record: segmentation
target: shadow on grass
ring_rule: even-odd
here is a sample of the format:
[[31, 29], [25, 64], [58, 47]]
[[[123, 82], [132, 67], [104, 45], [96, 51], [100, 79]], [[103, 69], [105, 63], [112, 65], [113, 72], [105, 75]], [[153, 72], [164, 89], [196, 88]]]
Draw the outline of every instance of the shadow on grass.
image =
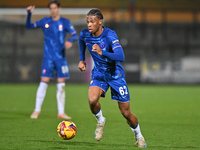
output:
[[31, 112], [30, 114], [25, 111], [13, 110], [10, 110], [6, 111], [0, 111], [1, 116], [0, 117], [2, 119], [9, 119], [24, 118], [30, 118]]
[[85, 148], [106, 149], [119, 149], [121, 148], [126, 149], [137, 148], [136, 145], [119, 144], [111, 144], [100, 142], [102, 143], [98, 142], [91, 142], [77, 141], [73, 142], [75, 141], [55, 141], [39, 140], [31, 140], [31, 142], [39, 142], [52, 144], [57, 146], [53, 146], [50, 148], [55, 149], [66, 149], [67, 146], [73, 148], [71, 147], [81, 148], [79, 149]]
[[[6, 111], [0, 111], [0, 119], [30, 119], [30, 117], [32, 113], [32, 111], [26, 112], [28, 111], [13, 110], [10, 110]], [[56, 115], [52, 117], [52, 115], [48, 115], [45, 113], [44, 112], [40, 118], [57, 118], [57, 114], [54, 114]], [[36, 119], [31, 119], [34, 120]]]
[[188, 146], [183, 147], [179, 146], [148, 146], [148, 148], [157, 149], [173, 149], [171, 148], [176, 149], [199, 149], [200, 147]]
[[[74, 148], [83, 149], [91, 149], [89, 148], [96, 149], [114, 149], [137, 149], [137, 146], [134, 144], [127, 145], [127, 144], [117, 144], [111, 143], [113, 144], [106, 143], [102, 141], [103, 142], [94, 142], [76, 141], [60, 141], [52, 140], [54, 141], [42, 140], [31, 140], [31, 142], [47, 143], [52, 144], [51, 149], [64, 149], [68, 148], [70, 149], [74, 147]], [[157, 146], [149, 145], [148, 148], [153, 149], [199, 149], [199, 147], [189, 146], [182, 147], [180, 146], [166, 146], [168, 145], [162, 146]]]

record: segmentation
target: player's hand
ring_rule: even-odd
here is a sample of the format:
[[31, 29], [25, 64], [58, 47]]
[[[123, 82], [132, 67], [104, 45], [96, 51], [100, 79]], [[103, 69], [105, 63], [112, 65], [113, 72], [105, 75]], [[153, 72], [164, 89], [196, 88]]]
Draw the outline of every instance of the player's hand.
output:
[[31, 5], [27, 7], [27, 11], [30, 11], [32, 13], [35, 8], [35, 5]]
[[95, 44], [91, 47], [93, 48], [92, 51], [97, 53], [98, 55], [102, 55], [102, 51], [98, 44]]
[[80, 70], [81, 71], [85, 71], [86, 69], [86, 62], [84, 61], [80, 61], [78, 67]]
[[71, 48], [73, 44], [71, 42], [67, 41], [66, 40], [65, 45], [66, 49], [70, 49]]

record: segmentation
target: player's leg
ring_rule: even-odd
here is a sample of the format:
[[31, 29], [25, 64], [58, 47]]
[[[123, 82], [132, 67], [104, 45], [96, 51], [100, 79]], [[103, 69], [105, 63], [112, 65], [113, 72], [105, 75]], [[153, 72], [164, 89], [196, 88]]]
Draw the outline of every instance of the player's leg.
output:
[[89, 88], [88, 95], [88, 100], [91, 112], [93, 113], [98, 122], [98, 123], [102, 123], [104, 121], [101, 109], [101, 104], [100, 106], [99, 100], [101, 96], [104, 92], [101, 88], [94, 86], [93, 86]]
[[134, 133], [137, 145], [139, 146], [137, 147], [147, 147], [146, 143], [142, 134], [140, 130], [140, 128], [137, 117], [131, 112], [130, 107], [130, 102], [123, 103], [119, 102], [118, 103], [120, 111], [125, 118], [126, 118], [127, 122], [129, 125], [131, 129]]
[[71, 117], [66, 114], [65, 111], [65, 80], [70, 77], [69, 72], [69, 70], [67, 62], [65, 58], [55, 61], [56, 68], [57, 80], [57, 95], [56, 93], [57, 100], [58, 116], [58, 118], [67, 119], [71, 119]]
[[31, 114], [30, 118], [35, 119], [37, 119], [39, 117], [41, 110], [42, 105], [46, 94], [46, 89], [47, 91], [48, 84], [50, 80], [50, 78], [45, 77], [41, 77], [41, 81], [37, 90], [36, 97], [35, 109], [33, 113]]
[[106, 121], [106, 118], [104, 117], [103, 116], [100, 103], [99, 102], [100, 97], [104, 94], [104, 91], [100, 88], [96, 86], [90, 86], [88, 93], [88, 100], [91, 112], [93, 113], [98, 122], [95, 132], [95, 138], [98, 142], [99, 141], [101, 140], [103, 136], [103, 132]]
[[104, 74], [101, 73], [97, 71], [92, 71], [92, 78], [91, 80], [89, 89], [88, 94], [88, 100], [90, 108], [91, 111], [97, 120], [97, 126], [95, 132], [95, 138], [98, 142], [99, 141], [101, 140], [103, 136], [103, 132], [106, 121], [106, 118], [104, 117], [103, 116], [100, 103], [99, 102], [100, 97], [105, 97], [105, 94], [109, 87], [109, 85], [103, 80]]
[[127, 122], [130, 126], [135, 128], [138, 124], [138, 121], [136, 116], [131, 112], [130, 107], [130, 102], [126, 102], [124, 103], [118, 102], [118, 104], [121, 114], [126, 118]]
[[101, 106], [99, 102], [99, 97], [100, 99], [102, 92], [103, 94], [103, 90], [98, 87], [94, 86], [93, 86], [89, 88], [88, 93], [88, 100], [91, 112], [94, 114], [100, 110]]
[[65, 113], [65, 79], [63, 78], [58, 78], [57, 81], [57, 95], [56, 93], [57, 100], [58, 114], [58, 118], [67, 119], [71, 119], [71, 117], [66, 114]]
[[142, 137], [142, 136], [139, 125], [137, 117], [131, 112], [130, 107], [130, 102], [123, 103], [119, 102], [118, 101], [118, 105], [121, 113], [125, 118], [127, 121], [127, 122], [131, 128], [135, 135], [135, 137], [136, 139]]
[[[138, 121], [136, 116], [131, 112], [130, 107], [130, 97], [128, 87], [125, 80], [124, 76], [118, 76], [118, 79], [108, 81], [111, 88], [111, 91], [112, 99], [118, 101], [118, 104], [120, 111], [127, 121], [127, 122], [131, 128], [134, 133], [138, 147], [146, 147], [146, 144], [144, 139], [141, 133]], [[138, 141], [139, 139], [139, 143]]]
[[46, 93], [47, 88], [51, 78], [53, 78], [54, 72], [54, 66], [53, 61], [45, 59], [44, 58], [42, 63], [41, 70], [41, 81], [38, 88], [36, 95], [36, 100], [35, 109], [31, 116], [30, 117], [34, 119], [37, 119], [39, 117], [41, 109]]

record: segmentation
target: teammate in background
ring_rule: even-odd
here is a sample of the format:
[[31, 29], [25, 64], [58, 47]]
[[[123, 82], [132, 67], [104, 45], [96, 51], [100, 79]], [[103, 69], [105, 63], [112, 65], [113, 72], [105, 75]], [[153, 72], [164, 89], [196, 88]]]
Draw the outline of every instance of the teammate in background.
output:
[[[51, 17], [46, 17], [34, 23], [31, 23], [31, 15], [35, 7], [36, 6], [31, 6], [27, 7], [28, 14], [27, 16], [26, 27], [29, 29], [38, 28], [42, 28], [44, 33], [44, 49], [43, 60], [41, 70], [41, 81], [38, 88], [36, 95], [36, 100], [35, 109], [33, 113], [31, 114], [30, 118], [35, 119], [39, 117], [41, 110], [42, 105], [45, 97], [47, 88], [50, 81], [50, 79], [54, 77], [54, 71], [56, 71], [57, 79], [57, 95], [56, 93], [57, 100], [58, 114], [58, 118], [67, 119], [71, 119], [65, 112], [65, 80], [70, 77], [69, 70], [65, 54], [65, 48], [70, 49], [75, 41], [78, 40], [78, 36], [73, 26], [68, 19], [61, 17], [59, 14], [60, 8], [61, 10], [60, 2], [56, 0], [53, 0], [49, 2], [48, 6], [50, 10]], [[65, 42], [65, 38], [68, 31], [71, 35], [71, 38]]]
[[141, 133], [138, 121], [136, 116], [131, 112], [130, 107], [130, 100], [128, 88], [125, 79], [125, 75], [124, 70], [119, 61], [124, 61], [124, 53], [117, 36], [115, 32], [108, 28], [102, 26], [103, 20], [103, 15], [99, 9], [91, 9], [87, 15], [87, 25], [88, 29], [85, 29], [81, 31], [79, 39], [79, 43], [80, 61], [78, 67], [81, 71], [86, 71], [85, 55], [86, 45], [94, 61], [94, 67], [92, 71], [92, 77], [89, 88], [88, 97], [89, 104], [91, 111], [94, 115], [98, 122], [97, 127], [95, 133], [95, 139], [98, 141], [102, 140], [104, 127], [107, 119], [103, 116], [100, 103], [99, 102], [100, 97], [105, 97], [105, 94], [109, 87], [111, 87], [111, 92], [112, 100], [117, 101], [120, 111], [127, 121], [131, 129], [134, 133], [136, 141], [138, 147], [147, 147], [144, 137]]

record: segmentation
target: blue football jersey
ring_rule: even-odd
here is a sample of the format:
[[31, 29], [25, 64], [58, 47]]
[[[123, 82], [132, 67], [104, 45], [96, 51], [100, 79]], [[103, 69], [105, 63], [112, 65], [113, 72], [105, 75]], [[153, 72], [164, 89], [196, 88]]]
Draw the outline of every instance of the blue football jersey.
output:
[[72, 35], [76, 34], [76, 31], [73, 26], [68, 19], [60, 17], [61, 18], [57, 21], [54, 20], [50, 17], [46, 17], [38, 21], [33, 24], [35, 28], [41, 27], [44, 33], [44, 53], [43, 58], [46, 59], [50, 59], [54, 60], [64, 58], [65, 56], [65, 49], [64, 51], [65, 46], [66, 45], [64, 45], [67, 32], [68, 32]]
[[121, 45], [115, 32], [115, 31], [105, 27], [103, 27], [104, 29], [102, 33], [99, 37], [93, 37], [87, 28], [81, 31], [79, 41], [80, 60], [80, 61], [84, 61], [85, 59], [85, 51], [86, 47], [87, 47], [93, 59], [94, 63], [94, 69], [92, 70], [97, 70], [102, 73], [107, 72], [113, 73], [117, 71], [118, 70], [124, 74], [124, 70], [119, 61], [114, 61], [105, 56], [101, 55], [103, 56], [98, 55], [97, 53], [92, 51], [92, 47], [94, 44], [98, 44], [102, 51], [106, 51], [112, 53], [113, 53], [114, 49], [120, 47], [121, 47]]

